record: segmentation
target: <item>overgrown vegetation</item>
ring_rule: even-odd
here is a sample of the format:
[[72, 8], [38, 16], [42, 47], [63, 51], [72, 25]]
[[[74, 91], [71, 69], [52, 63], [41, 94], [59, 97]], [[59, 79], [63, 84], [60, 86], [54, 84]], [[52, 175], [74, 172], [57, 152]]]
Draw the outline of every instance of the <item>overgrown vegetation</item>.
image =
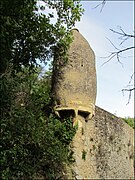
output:
[[3, 78], [1, 80], [1, 104], [2, 102], [1, 111], [1, 175], [2, 179], [9, 179], [32, 178], [38, 176], [43, 176], [48, 179], [59, 177], [64, 169], [64, 163], [69, 163], [71, 156], [72, 152], [69, 147], [69, 145], [76, 131], [76, 127], [73, 127], [72, 119], [68, 118], [62, 120], [55, 117], [51, 110], [50, 105], [50, 77], [47, 75], [40, 79], [38, 78], [39, 74], [39, 69], [38, 72], [35, 68], [35, 74], [28, 69], [24, 68], [22, 72], [17, 73], [14, 77], [9, 73], [4, 74]]
[[[73, 160], [72, 157], [73, 152], [70, 149], [69, 145], [77, 129], [72, 124], [72, 118], [60, 119], [56, 118], [52, 111], [51, 106], [50, 90], [51, 88], [51, 72], [45, 74], [42, 78], [40, 74], [41, 70], [38, 64], [43, 61], [46, 66], [47, 61], [53, 58], [56, 47], [58, 52], [66, 56], [66, 52], [72, 40], [70, 32], [76, 21], [80, 20], [83, 11], [80, 4], [80, 1], [68, 0], [55, 1], [51, 0], [43, 1], [44, 5], [39, 7], [37, 6], [38, 0], [1, 0], [0, 6], [1, 14], [0, 52], [1, 56], [0, 63], [0, 92], [1, 98], [0, 109], [1, 131], [1, 143], [0, 147], [1, 155], [1, 179], [29, 179], [43, 177], [46, 179], [57, 179], [62, 175], [64, 168], [64, 164]], [[54, 18], [57, 22], [53, 22]]]
[[[54, 55], [54, 51], [57, 46], [58, 50], [58, 45], [63, 48], [58, 51], [61, 53], [66, 54], [66, 51], [69, 45], [72, 40], [70, 31], [75, 24], [76, 21], [79, 21], [83, 11], [81, 7], [80, 0], [62, 0], [58, 1], [52, 0], [40, 0], [42, 1], [36, 0], [1, 0], [0, 6], [1, 16], [1, 22], [0, 45], [1, 55], [0, 72], [4, 73], [11, 62], [17, 71], [21, 70], [21, 66], [25, 65], [33, 67], [33, 65], [38, 64], [37, 59], [45, 63]], [[43, 4], [39, 6], [39, 2]]]
[[122, 119], [130, 126], [135, 129], [135, 122], [134, 118], [127, 117]]

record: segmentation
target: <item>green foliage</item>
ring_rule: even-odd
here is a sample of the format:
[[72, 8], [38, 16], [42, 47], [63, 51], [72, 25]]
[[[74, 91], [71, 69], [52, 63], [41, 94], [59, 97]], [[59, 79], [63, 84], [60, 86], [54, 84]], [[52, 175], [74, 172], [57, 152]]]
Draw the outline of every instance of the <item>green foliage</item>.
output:
[[130, 126], [135, 129], [135, 123], [134, 118], [127, 117], [122, 119]]
[[[54, 50], [58, 43], [62, 45], [64, 53], [69, 45], [71, 41], [70, 32], [69, 32], [74, 25], [76, 21], [79, 21], [83, 11], [80, 4], [79, 0], [73, 1], [75, 0], [60, 0], [62, 1], [46, 0], [48, 1], [43, 0], [42, 2], [45, 2], [45, 7], [37, 7], [38, 0], [1, 0], [0, 8], [1, 12], [1, 30], [0, 37], [1, 61], [0, 72], [4, 73], [11, 62], [14, 67], [17, 70], [23, 65], [33, 66], [33, 64], [37, 64], [39, 60], [43, 62], [47, 62], [47, 60], [50, 60], [54, 53]], [[54, 17], [54, 10], [58, 16]], [[56, 19], [56, 23], [52, 23], [52, 20]], [[51, 11], [45, 10], [47, 6]], [[42, 13], [39, 13], [39, 10], [43, 10]]]
[[[39, 78], [41, 70], [38, 66], [39, 61], [46, 63], [52, 59], [56, 50], [62, 55], [66, 56], [66, 52], [72, 39], [70, 31], [76, 21], [79, 21], [83, 12], [79, 0], [65, 0], [57, 1], [49, 0], [45, 1], [45, 7], [37, 7], [38, 0], [1, 0], [0, 8], [1, 12], [0, 55], [1, 53], [0, 74], [0, 88], [1, 102], [0, 107], [1, 129], [1, 175], [2, 179], [11, 179], [32, 178], [38, 176], [43, 176], [47, 179], [55, 179], [59, 175], [64, 167], [64, 163], [68, 163], [72, 158], [72, 152], [69, 148], [69, 144], [75, 134], [76, 128], [72, 127], [72, 119], [58, 119], [52, 114], [50, 93], [51, 85], [51, 72], [45, 74], [44, 78]], [[56, 22], [52, 24], [53, 16], [53, 9], [57, 15]], [[45, 10], [45, 12], [39, 13], [39, 10]], [[49, 8], [50, 11], [46, 11], [46, 7]]]
[[64, 119], [62, 120], [57, 118], [51, 113], [50, 102], [50, 77], [47, 72], [43, 78], [39, 78], [40, 69], [35, 67], [35, 73], [28, 68], [23, 68], [21, 72], [11, 75], [10, 71], [6, 73], [1, 76], [1, 86], [0, 90], [1, 98], [1, 104], [0, 108], [1, 112], [1, 146], [0, 144], [1, 152], [1, 175], [2, 179], [18, 179], [25, 178], [23, 179], [38, 177], [42, 176], [46, 179], [55, 179], [61, 174], [64, 169], [64, 163], [69, 163], [72, 158], [72, 152], [69, 147], [69, 145], [76, 131], [76, 128], [74, 128], [72, 123], [72, 119]]

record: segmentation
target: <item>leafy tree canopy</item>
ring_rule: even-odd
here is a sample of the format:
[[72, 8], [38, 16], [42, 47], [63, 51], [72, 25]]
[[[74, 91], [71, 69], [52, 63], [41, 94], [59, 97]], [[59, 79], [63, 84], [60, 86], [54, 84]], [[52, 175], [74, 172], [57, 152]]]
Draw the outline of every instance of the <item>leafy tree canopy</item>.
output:
[[[54, 52], [54, 48], [58, 43], [62, 45], [65, 50], [71, 41], [69, 30], [74, 26], [76, 21], [79, 21], [83, 11], [80, 4], [80, 0], [62, 0], [58, 1], [52, 0], [41, 0], [43, 1], [33, 0], [1, 0], [0, 11], [1, 9], [1, 32], [0, 37], [1, 45], [0, 50], [1, 48], [1, 63], [0, 72], [5, 72], [6, 69], [9, 63], [13, 64], [14, 68], [18, 69], [22, 65], [30, 65], [37, 64], [37, 60], [38, 58], [41, 62], [45, 62], [51, 58]], [[53, 19], [55, 19], [56, 23], [52, 23]], [[44, 5], [38, 6], [39, 2]]]
[[46, 179], [58, 179], [63, 170], [64, 163], [68, 163], [72, 158], [72, 152], [69, 147], [69, 145], [77, 129], [72, 126], [72, 119], [57, 119], [50, 109], [51, 100], [50, 96], [51, 82], [51, 73], [45, 74], [43, 78], [39, 78], [41, 70], [37, 65], [39, 61], [46, 63], [54, 54], [55, 47], [62, 47], [62, 53], [65, 53], [72, 39], [70, 32], [76, 21], [80, 20], [80, 18], [83, 12], [79, 0], [61, 0], [57, 1], [53, 0], [44, 0], [40, 1], [36, 0], [1, 0], [0, 7], [1, 15], [0, 52], [1, 56], [0, 63], [0, 89], [1, 101], [0, 108], [1, 130], [1, 158], [1, 179], [7, 179], [34, 178], [42, 176]]

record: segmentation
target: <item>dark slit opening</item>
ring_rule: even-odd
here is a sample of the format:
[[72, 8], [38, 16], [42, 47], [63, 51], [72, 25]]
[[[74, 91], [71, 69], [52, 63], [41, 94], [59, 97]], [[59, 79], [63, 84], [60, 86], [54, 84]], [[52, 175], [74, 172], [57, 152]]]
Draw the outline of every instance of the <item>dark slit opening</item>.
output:
[[79, 109], [78, 114], [79, 115], [85, 118], [86, 119], [90, 113], [86, 111], [80, 111]]
[[73, 110], [59, 110], [59, 114], [61, 118], [75, 117], [75, 111]]

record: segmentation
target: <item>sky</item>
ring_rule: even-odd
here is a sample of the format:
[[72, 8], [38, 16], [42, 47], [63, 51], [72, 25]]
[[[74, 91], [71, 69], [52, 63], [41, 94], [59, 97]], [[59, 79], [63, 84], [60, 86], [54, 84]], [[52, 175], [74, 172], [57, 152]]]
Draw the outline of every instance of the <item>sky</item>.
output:
[[[130, 1], [123, 0], [119, 1], [106, 0], [106, 3], [101, 13], [101, 6], [93, 8], [102, 2], [101, 0], [96, 1], [94, 0], [82, 0], [81, 2], [82, 6], [85, 10], [80, 22], [77, 22], [75, 26], [79, 31], [85, 38], [89, 43], [92, 49], [94, 50], [96, 58], [97, 85], [97, 92], [96, 105], [120, 117], [134, 117], [134, 91], [131, 95], [130, 101], [128, 104], [129, 96], [129, 92], [122, 93], [122, 89], [127, 88], [130, 78], [134, 71], [133, 66], [134, 68], [134, 55], [132, 50], [128, 51], [122, 54], [121, 60], [122, 64], [118, 63], [117, 59], [115, 58], [110, 61], [104, 65], [102, 64], [108, 60], [106, 57], [112, 52], [116, 51], [113, 46], [109, 41], [110, 40], [115, 46], [119, 48], [123, 48], [133, 46], [134, 41], [130, 39], [126, 41], [120, 46], [121, 40], [119, 35], [113, 33], [110, 29], [117, 30], [115, 31], [120, 31], [120, 26], [127, 34], [133, 34], [134, 28], [134, 11], [133, 7], [134, 3], [132, 0]], [[57, 15], [56, 11], [50, 9], [46, 7], [46, 11], [41, 12], [47, 14], [53, 11], [55, 17], [51, 23], [55, 23], [56, 21]], [[42, 0], [37, 3], [43, 5]]]
[[133, 9], [133, 1], [107, 1], [101, 13], [101, 6], [94, 8], [97, 5], [101, 3], [101, 1], [81, 1], [81, 5], [82, 4], [85, 11], [82, 17], [80, 22], [76, 23], [76, 27], [79, 31], [86, 39], [95, 53], [96, 59], [97, 83], [97, 94], [96, 105], [120, 117], [134, 117], [134, 93], [132, 92], [131, 98], [129, 104], [128, 103], [129, 96], [129, 92], [122, 93], [122, 89], [125, 89], [127, 86], [131, 76], [134, 70], [133, 59], [133, 51], [128, 51], [122, 54], [121, 60], [122, 64], [118, 63], [116, 57], [109, 62], [104, 65], [103, 64], [107, 59], [106, 57], [112, 52], [116, 51], [109, 41], [110, 40], [117, 47], [123, 48], [133, 46], [133, 41], [130, 39], [126, 41], [120, 46], [119, 45], [121, 41], [119, 38], [120, 36], [112, 32], [111, 32], [110, 28], [119, 32], [120, 26], [126, 33], [133, 34], [134, 27], [133, 20], [134, 22], [133, 16], [134, 18]]

